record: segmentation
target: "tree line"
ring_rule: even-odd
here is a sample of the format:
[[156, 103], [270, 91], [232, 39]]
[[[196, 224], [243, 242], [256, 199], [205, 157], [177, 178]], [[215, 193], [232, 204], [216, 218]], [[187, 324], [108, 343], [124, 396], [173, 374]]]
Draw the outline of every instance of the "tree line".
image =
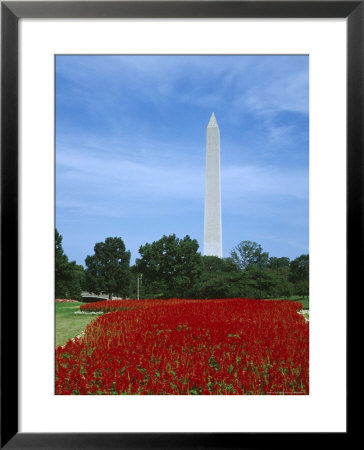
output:
[[94, 254], [85, 258], [86, 269], [74, 261], [69, 261], [62, 248], [62, 237], [56, 229], [55, 278], [55, 298], [71, 298], [81, 300], [81, 292], [84, 290], [98, 295], [107, 293], [109, 297], [116, 296], [123, 298], [230, 298], [236, 297], [259, 298], [276, 298], [296, 295], [304, 297], [309, 294], [309, 254], [303, 254], [291, 261], [288, 257], [270, 257], [259, 244], [251, 241], [243, 241], [233, 248], [229, 257], [202, 256], [198, 250], [199, 246], [196, 239], [191, 239], [188, 235], [181, 239], [175, 235], [163, 236], [160, 240], [140, 246], [139, 251], [140, 257], [136, 259], [135, 264], [130, 266], [130, 254], [121, 237], [109, 237], [94, 246]]

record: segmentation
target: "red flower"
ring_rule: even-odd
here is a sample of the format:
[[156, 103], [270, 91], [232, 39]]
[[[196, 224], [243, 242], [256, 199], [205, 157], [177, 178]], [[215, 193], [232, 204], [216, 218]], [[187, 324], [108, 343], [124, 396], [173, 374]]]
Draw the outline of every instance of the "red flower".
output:
[[308, 358], [309, 354], [308, 337], [308, 324], [301, 315], [297, 314], [297, 305], [290, 301], [271, 301], [243, 299], [191, 300], [173, 299], [169, 300], [114, 300], [82, 305], [80, 309], [86, 311], [99, 311], [106, 312], [88, 325], [83, 336], [56, 349], [56, 391], [57, 395], [82, 394], [170, 394], [174, 395], [197, 394], [205, 395], [216, 394], [229, 395], [240, 394], [308, 394]]

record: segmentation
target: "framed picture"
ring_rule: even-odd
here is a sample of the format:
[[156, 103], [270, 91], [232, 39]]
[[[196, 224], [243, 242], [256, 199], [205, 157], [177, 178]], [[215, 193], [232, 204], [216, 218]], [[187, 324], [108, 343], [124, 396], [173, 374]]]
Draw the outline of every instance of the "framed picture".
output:
[[[331, 1], [254, 1], [202, 1], [24, 2], [8, 1], [1, 4], [2, 53], [1, 174], [2, 191], [1, 256], [1, 445], [6, 448], [149, 448], [236, 448], [255, 446], [287, 432], [306, 433], [301, 439], [308, 439], [311, 432], [340, 433], [339, 439], [346, 437], [346, 303], [357, 294], [363, 263], [355, 256], [362, 251], [363, 89], [363, 2]], [[202, 80], [204, 67], [195, 63], [200, 58], [230, 74], [230, 87], [234, 66], [249, 54], [268, 65], [264, 55], [282, 55], [277, 67], [268, 66], [281, 79], [290, 72], [283, 59], [300, 57], [305, 61], [305, 83], [310, 75], [310, 258], [310, 288], [312, 319], [310, 326], [310, 391], [308, 396], [228, 396], [96, 396], [54, 396], [54, 347], [51, 337], [53, 332], [54, 252], [54, 208], [55, 164], [54, 147], [68, 146], [67, 160], [73, 157], [78, 165], [85, 163], [74, 151], [75, 140], [57, 133], [64, 119], [55, 99], [56, 87], [66, 93], [60, 100], [67, 103], [67, 75], [71, 70], [85, 82], [86, 73], [98, 68], [105, 73], [109, 55], [124, 55], [123, 70], [138, 60], [147, 73], [137, 81], [140, 91], [147, 82], [153, 63], [160, 74], [167, 58], [177, 68], [176, 55], [194, 55], [179, 69], [191, 81], [194, 68]], [[299, 190], [299, 173], [286, 176], [285, 190]], [[308, 96], [282, 108], [285, 112], [307, 107]], [[335, 356], [339, 362], [334, 381], [325, 368]], [[65, 177], [75, 201], [77, 215], [76, 192], [70, 178]], [[273, 91], [262, 88], [256, 99]], [[209, 124], [217, 129], [216, 118], [212, 114]], [[79, 64], [84, 55], [88, 55], [86, 67]], [[287, 132], [287, 123], [283, 123], [277, 132]], [[164, 79], [163, 89], [168, 90], [170, 79]], [[78, 134], [82, 126], [79, 120], [74, 130]], [[335, 398], [330, 398], [331, 389], [337, 389]], [[309, 418], [304, 425], [302, 409]], [[231, 63], [226, 63], [225, 55], [231, 55]], [[83, 94], [82, 102], [93, 102]], [[124, 85], [129, 92], [132, 85]]]

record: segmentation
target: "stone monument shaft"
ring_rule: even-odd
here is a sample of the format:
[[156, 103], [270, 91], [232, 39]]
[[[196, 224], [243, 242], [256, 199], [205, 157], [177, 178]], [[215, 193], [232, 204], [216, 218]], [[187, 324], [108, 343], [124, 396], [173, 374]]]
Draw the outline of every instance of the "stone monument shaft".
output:
[[220, 137], [219, 128], [213, 112], [207, 127], [206, 158], [205, 198], [204, 223], [204, 255], [222, 257], [222, 235], [221, 212], [220, 168]]

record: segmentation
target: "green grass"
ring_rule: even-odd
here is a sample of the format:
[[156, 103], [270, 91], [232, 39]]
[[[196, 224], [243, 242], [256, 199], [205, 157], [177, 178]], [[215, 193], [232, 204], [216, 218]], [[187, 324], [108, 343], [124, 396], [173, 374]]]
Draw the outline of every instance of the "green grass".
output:
[[85, 328], [87, 324], [99, 316], [91, 315], [73, 314], [80, 309], [78, 308], [84, 303], [78, 302], [76, 303], [55, 303], [55, 316], [56, 338], [56, 346], [60, 345], [64, 345], [68, 339], [72, 338], [80, 334]]

